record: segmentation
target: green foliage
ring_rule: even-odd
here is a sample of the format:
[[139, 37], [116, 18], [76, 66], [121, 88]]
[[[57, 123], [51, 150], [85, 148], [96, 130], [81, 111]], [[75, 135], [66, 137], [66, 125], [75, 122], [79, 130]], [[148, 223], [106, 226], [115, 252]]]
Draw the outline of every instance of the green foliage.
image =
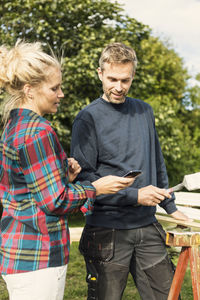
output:
[[38, 40], [42, 42], [46, 51], [49, 51], [49, 44], [58, 56], [63, 56], [63, 91], [65, 95], [60, 112], [56, 115], [52, 117], [48, 117], [56, 127], [59, 136], [64, 147], [69, 150], [70, 139], [72, 122], [75, 116], [82, 107], [88, 104], [101, 93], [101, 87], [97, 77], [96, 70], [98, 66], [98, 60], [102, 49], [108, 42], [118, 40], [125, 41], [129, 39], [128, 43], [139, 47], [139, 41], [148, 36], [149, 29], [135, 20], [128, 18], [124, 18], [121, 14], [122, 10], [119, 4], [112, 4], [106, 0], [71, 0], [67, 1], [61, 0], [47, 0], [39, 1], [35, 0], [9, 1], [4, 1], [0, 0], [0, 8], [1, 24], [0, 29], [1, 43], [13, 45], [18, 38], [25, 39], [29, 41], [33, 41]]
[[[14, 1], [0, 0], [0, 27], [1, 43], [13, 45], [18, 38], [34, 41], [38, 40], [42, 42], [46, 51], [50, 51], [49, 44], [58, 57], [62, 56], [63, 80], [63, 91], [65, 95], [60, 110], [55, 116], [47, 116], [54, 126], [65, 149], [69, 154], [69, 150], [72, 122], [78, 111], [102, 93], [101, 85], [96, 72], [99, 56], [104, 46], [110, 42], [121, 41], [133, 47], [136, 51], [139, 62], [135, 78], [130, 92], [130, 96], [141, 99], [150, 103], [154, 110], [157, 129], [167, 166], [171, 185], [177, 183], [187, 173], [198, 171], [199, 161], [199, 144], [200, 132], [198, 107], [200, 103], [199, 87], [187, 88], [188, 72], [183, 66], [182, 59], [177, 55], [168, 42], [163, 41], [151, 35], [151, 29], [134, 19], [124, 15], [124, 11], [117, 2], [113, 3], [107, 0], [28, 0]], [[188, 110], [189, 105], [193, 110]]]

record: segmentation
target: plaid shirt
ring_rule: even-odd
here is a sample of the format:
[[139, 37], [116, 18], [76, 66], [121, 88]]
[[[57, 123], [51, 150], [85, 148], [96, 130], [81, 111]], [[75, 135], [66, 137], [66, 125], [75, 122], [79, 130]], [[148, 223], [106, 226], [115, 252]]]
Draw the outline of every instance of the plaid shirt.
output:
[[31, 271], [43, 268], [59, 266], [68, 263], [69, 249], [70, 244], [67, 217], [69, 213], [76, 212], [80, 207], [85, 215], [91, 210], [95, 196], [95, 189], [89, 182], [70, 184], [68, 178], [68, 164], [66, 155], [58, 140], [57, 136], [47, 120], [27, 109], [15, 109], [11, 111], [11, 117], [2, 136], [0, 143], [0, 196], [4, 209], [1, 221], [0, 273], [5, 274], [9, 274], [21, 272]]

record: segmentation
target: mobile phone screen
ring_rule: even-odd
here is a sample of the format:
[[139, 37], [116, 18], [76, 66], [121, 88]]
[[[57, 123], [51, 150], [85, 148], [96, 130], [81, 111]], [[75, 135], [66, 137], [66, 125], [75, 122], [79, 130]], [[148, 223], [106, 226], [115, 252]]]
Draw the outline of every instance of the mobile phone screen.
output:
[[122, 177], [135, 177], [141, 174], [143, 172], [140, 170], [132, 170], [128, 172]]

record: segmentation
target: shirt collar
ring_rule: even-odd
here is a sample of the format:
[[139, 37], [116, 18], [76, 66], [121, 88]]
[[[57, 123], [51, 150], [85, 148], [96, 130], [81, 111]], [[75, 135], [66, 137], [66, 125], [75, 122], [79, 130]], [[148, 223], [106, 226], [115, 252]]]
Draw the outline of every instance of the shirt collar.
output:
[[17, 116], [19, 117], [22, 116], [28, 116], [30, 117], [37, 116], [43, 119], [49, 124], [51, 123], [46, 119], [39, 115], [33, 111], [28, 109], [22, 108], [14, 108], [16, 109], [12, 109], [10, 113], [10, 117], [13, 118]]

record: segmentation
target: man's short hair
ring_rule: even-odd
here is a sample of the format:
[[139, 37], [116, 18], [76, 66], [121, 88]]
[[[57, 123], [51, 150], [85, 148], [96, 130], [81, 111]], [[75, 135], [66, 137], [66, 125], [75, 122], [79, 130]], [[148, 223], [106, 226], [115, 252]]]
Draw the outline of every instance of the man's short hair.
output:
[[122, 63], [124, 64], [130, 62], [133, 64], [133, 68], [134, 72], [135, 72], [137, 65], [137, 59], [135, 51], [130, 47], [125, 45], [125, 44], [117, 42], [115, 42], [107, 45], [102, 52], [99, 61], [99, 65], [102, 71], [103, 71], [105, 62], [110, 63]]

